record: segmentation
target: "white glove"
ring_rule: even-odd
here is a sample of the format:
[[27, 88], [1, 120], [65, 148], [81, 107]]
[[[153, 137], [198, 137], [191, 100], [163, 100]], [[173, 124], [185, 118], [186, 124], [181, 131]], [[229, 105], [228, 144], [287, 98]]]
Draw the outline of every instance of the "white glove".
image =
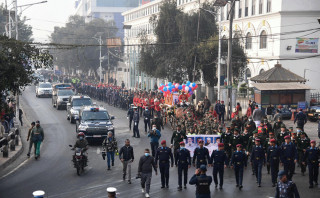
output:
[[135, 122], [135, 126], [137, 126], [137, 122]]
[[129, 117], [126, 118], [129, 119]]

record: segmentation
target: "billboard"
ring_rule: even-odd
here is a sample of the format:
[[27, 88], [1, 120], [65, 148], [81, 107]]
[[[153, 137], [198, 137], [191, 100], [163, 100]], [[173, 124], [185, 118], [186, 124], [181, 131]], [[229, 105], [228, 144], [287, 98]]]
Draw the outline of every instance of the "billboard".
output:
[[221, 136], [219, 135], [188, 135], [186, 140], [185, 141], [185, 148], [189, 150], [190, 152], [191, 157], [193, 157], [194, 153], [194, 151], [198, 146], [199, 148], [198, 142], [199, 140], [203, 140], [204, 142], [204, 147], [206, 147], [209, 151], [210, 157], [214, 150], [218, 150], [218, 145], [221, 141]]
[[297, 38], [297, 40], [295, 52], [298, 53], [318, 53], [318, 38]]

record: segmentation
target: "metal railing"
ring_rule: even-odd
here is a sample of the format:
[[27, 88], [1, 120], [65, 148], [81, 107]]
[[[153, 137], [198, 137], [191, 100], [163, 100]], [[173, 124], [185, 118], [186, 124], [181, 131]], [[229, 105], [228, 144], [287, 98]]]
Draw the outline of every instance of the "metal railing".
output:
[[5, 133], [3, 138], [1, 139], [0, 140], [0, 149], [3, 154], [3, 158], [7, 158], [9, 157], [9, 153], [16, 150], [16, 146], [20, 145], [19, 144], [19, 135], [20, 133], [19, 128], [11, 128], [9, 132], [10, 133]]

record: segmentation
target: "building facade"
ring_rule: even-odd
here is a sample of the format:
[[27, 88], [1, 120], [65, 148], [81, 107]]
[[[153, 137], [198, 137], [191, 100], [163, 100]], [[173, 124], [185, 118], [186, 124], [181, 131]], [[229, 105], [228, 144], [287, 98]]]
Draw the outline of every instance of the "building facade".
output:
[[[160, 84], [158, 79], [151, 78], [146, 75], [138, 70], [138, 66], [140, 47], [139, 48], [140, 40], [139, 34], [144, 33], [147, 37], [150, 41], [154, 41], [157, 39], [153, 33], [153, 26], [149, 22], [150, 17], [155, 14], [156, 16], [160, 11], [160, 7], [163, 0], [155, 0], [143, 4], [140, 6], [127, 11], [122, 13], [124, 17], [124, 25], [130, 27], [129, 29], [125, 29], [125, 36], [124, 40], [125, 46], [125, 52], [127, 59], [126, 64], [129, 71], [127, 75], [126, 84], [128, 87], [135, 88], [148, 89], [153, 89], [155, 84]], [[184, 11], [187, 12], [197, 11], [199, 8], [199, 0], [177, 0], [177, 6]], [[202, 0], [200, 2], [202, 3], [206, 0]]]
[[[320, 16], [320, 0], [309, 0], [305, 1], [297, 0], [241, 0], [236, 2], [235, 7], [235, 11], [233, 27], [233, 39], [239, 39], [243, 45], [248, 58], [247, 70], [243, 71], [244, 79], [251, 83], [249, 78], [259, 74], [273, 67], [278, 62], [284, 67], [297, 74], [303, 76], [307, 79], [307, 83], [311, 88], [320, 91], [320, 86], [316, 79], [320, 73], [319, 54], [318, 40], [320, 36], [320, 25], [317, 20]], [[228, 38], [229, 34], [229, 20], [228, 12], [231, 6], [228, 4], [222, 8], [220, 17], [221, 23], [222, 38]]]

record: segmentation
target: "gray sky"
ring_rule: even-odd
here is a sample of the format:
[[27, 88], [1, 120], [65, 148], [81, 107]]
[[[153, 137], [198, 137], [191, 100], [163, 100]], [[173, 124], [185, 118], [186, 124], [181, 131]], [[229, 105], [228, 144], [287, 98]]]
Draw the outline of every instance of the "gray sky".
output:
[[[48, 36], [53, 32], [54, 26], [64, 26], [68, 19], [68, 17], [74, 13], [74, 0], [46, 0], [49, 2], [42, 4], [34, 5], [30, 7], [23, 11], [22, 15], [28, 17], [26, 18], [31, 19], [26, 22], [33, 27], [33, 36], [35, 41], [42, 42], [48, 42]], [[18, 0], [18, 6], [37, 2], [44, 1], [42, 0]], [[4, 3], [6, 0], [0, 0], [0, 3]], [[13, 0], [7, 0], [9, 5]], [[19, 13], [22, 11], [19, 9]]]

